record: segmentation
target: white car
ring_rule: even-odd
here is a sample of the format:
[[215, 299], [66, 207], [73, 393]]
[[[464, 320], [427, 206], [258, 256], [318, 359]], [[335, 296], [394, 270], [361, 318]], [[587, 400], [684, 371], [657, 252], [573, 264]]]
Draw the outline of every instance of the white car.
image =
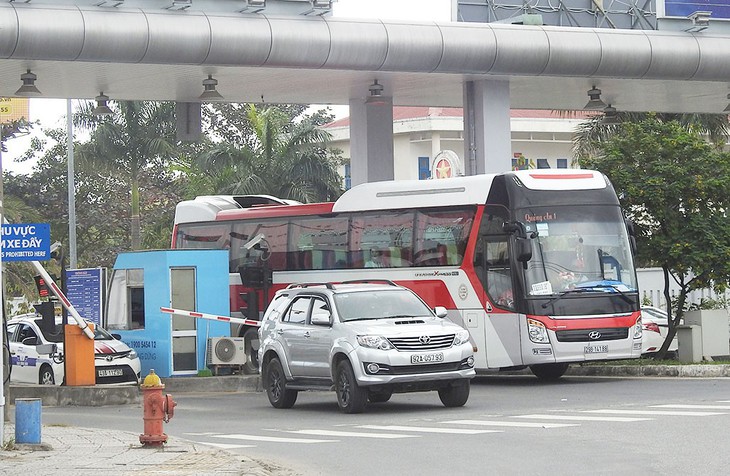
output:
[[[58, 320], [51, 333], [43, 330], [42, 318], [35, 314], [27, 314], [7, 320], [7, 341], [10, 347], [11, 363], [10, 382], [49, 385], [61, 385], [64, 381], [63, 329]], [[141, 364], [136, 352], [121, 341], [117, 339], [100, 326], [95, 326], [95, 340], [94, 344], [95, 354], [96, 384], [138, 384], [141, 370]]]
[[413, 291], [378, 279], [372, 282], [320, 283], [291, 285], [286, 289], [278, 291], [268, 308], [259, 331], [261, 343], [259, 353], [263, 384], [270, 402], [276, 408], [289, 408], [294, 405], [299, 390], [335, 389], [340, 410], [345, 413], [361, 413], [368, 402], [383, 403], [388, 401], [393, 393], [421, 391], [437, 391], [441, 401], [447, 408], [465, 405], [469, 395], [470, 379], [475, 376], [473, 350], [467, 330], [445, 319], [447, 309], [439, 307], [432, 311]]
[[[668, 321], [666, 315], [666, 311], [650, 306], [642, 306], [641, 309], [643, 333], [642, 336], [642, 355], [652, 355], [659, 351], [665, 340], [668, 333]], [[676, 356], [678, 349], [678, 343], [676, 334], [668, 349], [667, 357]]]

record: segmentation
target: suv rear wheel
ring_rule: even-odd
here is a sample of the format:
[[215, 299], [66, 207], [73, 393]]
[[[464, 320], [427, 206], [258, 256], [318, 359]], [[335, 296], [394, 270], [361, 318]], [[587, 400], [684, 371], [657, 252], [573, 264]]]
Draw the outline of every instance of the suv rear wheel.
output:
[[368, 394], [368, 401], [372, 403], [384, 403], [390, 400], [393, 391], [385, 390], [383, 391], [377, 391], [379, 392], [371, 391]]
[[264, 374], [264, 386], [266, 390], [268, 398], [272, 406], [276, 408], [291, 408], [296, 401], [298, 394], [296, 390], [287, 389], [285, 375], [281, 364], [278, 358], [272, 358], [265, 367]]
[[358, 386], [353, 370], [349, 361], [345, 360], [338, 364], [336, 372], [336, 391], [339, 407], [342, 412], [350, 414], [363, 412], [367, 403], [368, 395], [367, 390]]
[[468, 380], [461, 382], [455, 382], [448, 386], [438, 390], [439, 397], [444, 406], [449, 407], [459, 407], [465, 405], [468, 399], [470, 392], [470, 382]]

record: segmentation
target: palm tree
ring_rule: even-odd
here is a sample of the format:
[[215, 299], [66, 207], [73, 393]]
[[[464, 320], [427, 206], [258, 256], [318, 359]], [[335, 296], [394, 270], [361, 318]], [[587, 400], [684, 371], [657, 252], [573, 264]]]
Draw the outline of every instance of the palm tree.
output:
[[290, 116], [283, 110], [274, 106], [259, 108], [251, 104], [244, 106], [247, 126], [251, 128], [250, 137], [235, 143], [223, 142], [199, 156], [198, 165], [207, 175], [215, 193], [266, 194], [307, 202], [337, 199], [341, 192], [341, 178], [337, 172], [338, 152], [327, 149], [329, 134], [318, 127], [314, 121], [305, 118], [297, 122], [290, 120]]
[[652, 117], [662, 122], [676, 121], [687, 131], [708, 136], [709, 140], [716, 148], [721, 149], [727, 141], [729, 130], [728, 114], [688, 114], [625, 112], [616, 112], [612, 117], [610, 122], [606, 120], [606, 114], [597, 114], [579, 125], [573, 139], [573, 148], [574, 154], [578, 159], [595, 155], [597, 149], [596, 145], [605, 141], [619, 131], [621, 123], [628, 122], [640, 122], [645, 119]]
[[122, 177], [129, 187], [131, 194], [131, 246], [133, 250], [140, 249], [141, 243], [140, 206], [140, 176], [146, 168], [166, 162], [174, 154], [175, 134], [175, 122], [174, 103], [167, 102], [133, 101], [110, 102], [114, 114], [102, 117], [93, 114], [94, 105], [90, 102], [83, 104], [80, 110], [74, 116], [74, 123], [80, 127], [92, 132], [89, 141], [80, 145], [77, 150], [80, 166], [92, 168], [100, 173], [107, 173], [111, 176]]

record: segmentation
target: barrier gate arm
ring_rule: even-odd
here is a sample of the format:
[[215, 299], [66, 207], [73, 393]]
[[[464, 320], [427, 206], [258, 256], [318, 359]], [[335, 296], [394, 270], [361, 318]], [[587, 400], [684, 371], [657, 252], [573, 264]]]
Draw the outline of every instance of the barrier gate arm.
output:
[[161, 307], [160, 310], [164, 313], [197, 318], [227, 322], [235, 324], [240, 324], [260, 327], [261, 322], [255, 320], [216, 315], [192, 311], [182, 310], [171, 308]]
[[80, 315], [65, 295], [57, 285], [39, 261], [31, 261], [31, 263], [36, 270], [43, 278], [45, 282], [76, 322], [76, 324], [84, 333], [89, 339], [94, 340], [94, 333], [90, 328], [87, 323]]

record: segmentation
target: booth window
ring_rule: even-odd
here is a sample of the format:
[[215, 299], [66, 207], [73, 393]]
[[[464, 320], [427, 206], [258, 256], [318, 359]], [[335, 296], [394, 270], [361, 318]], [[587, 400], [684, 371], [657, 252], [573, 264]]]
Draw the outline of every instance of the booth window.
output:
[[110, 281], [109, 298], [107, 306], [107, 321], [106, 328], [111, 329], [125, 330], [134, 329], [143, 329], [145, 325], [144, 288], [144, 269], [124, 269], [114, 270]]

